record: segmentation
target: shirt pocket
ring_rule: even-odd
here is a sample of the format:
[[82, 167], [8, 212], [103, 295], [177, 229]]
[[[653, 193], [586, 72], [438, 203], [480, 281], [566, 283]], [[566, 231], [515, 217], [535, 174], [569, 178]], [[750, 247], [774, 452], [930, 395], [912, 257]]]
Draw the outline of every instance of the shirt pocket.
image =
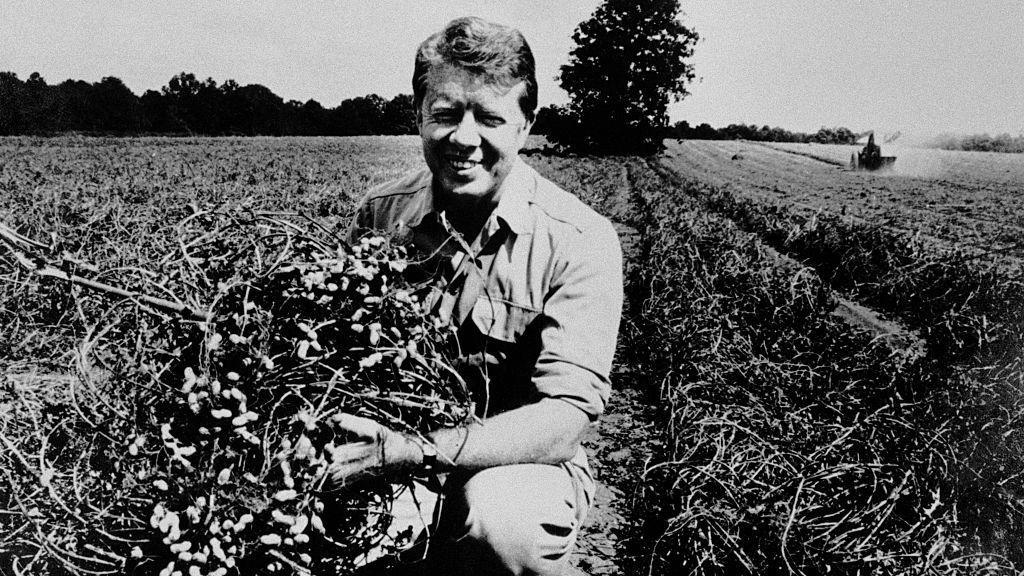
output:
[[531, 322], [539, 315], [540, 311], [530, 307], [517, 304], [505, 300], [480, 296], [475, 303], [472, 310], [471, 316], [474, 323], [481, 334], [495, 340], [508, 343], [515, 343], [523, 336]]

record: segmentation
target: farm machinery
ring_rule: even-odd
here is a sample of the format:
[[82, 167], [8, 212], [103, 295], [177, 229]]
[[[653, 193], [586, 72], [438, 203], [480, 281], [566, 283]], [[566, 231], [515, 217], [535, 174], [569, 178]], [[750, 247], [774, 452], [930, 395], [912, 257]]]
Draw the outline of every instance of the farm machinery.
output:
[[851, 155], [851, 168], [855, 170], [867, 170], [871, 171], [888, 168], [894, 164], [896, 160], [896, 156], [882, 156], [880, 147], [874, 141], [874, 132], [870, 132], [867, 143], [863, 149], [859, 152]]

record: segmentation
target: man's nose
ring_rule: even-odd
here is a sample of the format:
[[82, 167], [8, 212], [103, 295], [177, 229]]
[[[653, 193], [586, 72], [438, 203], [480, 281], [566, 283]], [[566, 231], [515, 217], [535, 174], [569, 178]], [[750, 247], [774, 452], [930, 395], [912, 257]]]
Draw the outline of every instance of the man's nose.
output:
[[481, 141], [478, 125], [472, 112], [467, 110], [451, 135], [450, 140], [455, 144], [463, 147], [474, 148], [480, 145]]

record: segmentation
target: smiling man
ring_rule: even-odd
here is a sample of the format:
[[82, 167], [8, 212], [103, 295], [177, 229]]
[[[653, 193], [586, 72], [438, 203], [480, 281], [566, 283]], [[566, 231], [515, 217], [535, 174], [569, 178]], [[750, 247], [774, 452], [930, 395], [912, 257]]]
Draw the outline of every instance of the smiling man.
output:
[[476, 18], [460, 18], [426, 40], [416, 54], [413, 89], [426, 168], [372, 190], [360, 205], [352, 227], [353, 238], [371, 230], [386, 232], [430, 257], [423, 273], [435, 282], [429, 301], [433, 312], [455, 324], [460, 347], [459, 370], [472, 391], [481, 423], [435, 431], [427, 444], [364, 419], [349, 417], [347, 427], [367, 440], [340, 450], [335, 476], [346, 479], [367, 473], [386, 474], [426, 468], [444, 479], [426, 561], [416, 569], [448, 574], [561, 574], [593, 497], [594, 484], [580, 438], [602, 412], [610, 392], [609, 375], [621, 313], [622, 298], [621, 249], [612, 225], [576, 198], [540, 176], [519, 157], [534, 119], [537, 97], [534, 58], [523, 36], [516, 30]]

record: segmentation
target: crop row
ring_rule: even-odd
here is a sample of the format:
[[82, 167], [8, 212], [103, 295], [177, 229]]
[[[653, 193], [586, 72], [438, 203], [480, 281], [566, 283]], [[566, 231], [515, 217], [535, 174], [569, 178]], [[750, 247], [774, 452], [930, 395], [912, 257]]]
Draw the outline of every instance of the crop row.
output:
[[1006, 304], [1023, 301], [1024, 287], [1019, 271], [1020, 263], [1007, 262], [996, 257], [940, 249], [919, 236], [828, 213], [807, 216], [782, 205], [773, 205], [743, 198], [729, 190], [692, 183], [684, 184], [702, 206], [735, 222], [743, 229], [755, 233], [768, 244], [810, 266], [834, 288], [921, 331], [922, 336], [929, 344], [931, 355], [960, 363], [983, 364], [1004, 351], [1020, 351], [1024, 322], [1024, 308]]
[[958, 491], [959, 511], [963, 526], [970, 527], [973, 539], [1019, 560], [1024, 556], [1024, 546], [1012, 535], [1024, 521], [1019, 500], [1024, 493], [1024, 439], [1019, 422], [1024, 411], [1024, 300], [1024, 283], [1019, 266], [991, 257], [939, 249], [917, 236], [834, 215], [802, 216], [779, 205], [768, 205], [739, 197], [728, 190], [691, 183], [682, 185], [705, 208], [725, 216], [783, 252], [813, 268], [830, 286], [896, 319], [917, 332], [926, 343], [926, 354], [916, 367], [923, 377], [938, 382], [956, 392], [948, 397], [951, 406], [957, 408], [956, 419], [963, 431], [959, 451], [965, 460], [966, 476]]
[[[993, 434], [1016, 438], [1015, 400], [999, 393], [1007, 391], [972, 373], [941, 371], [931, 346], [925, 359], [890, 347], [854, 329], [832, 314], [831, 287], [812, 269], [780, 265], [755, 236], [703, 208], [700, 190], [651, 170], [632, 171], [633, 202], [642, 218], [644, 265], [629, 284], [639, 306], [632, 314], [645, 338], [636, 341], [628, 360], [649, 374], [661, 400], [666, 449], [645, 471], [636, 513], [650, 519], [646, 528], [650, 567], [657, 573], [922, 573], [955, 574], [998, 573], [1010, 566], [1013, 543], [998, 531], [1016, 520], [1005, 485], [1014, 479], [1008, 442], [991, 442]], [[979, 429], [998, 408], [1006, 413], [989, 432]]]

